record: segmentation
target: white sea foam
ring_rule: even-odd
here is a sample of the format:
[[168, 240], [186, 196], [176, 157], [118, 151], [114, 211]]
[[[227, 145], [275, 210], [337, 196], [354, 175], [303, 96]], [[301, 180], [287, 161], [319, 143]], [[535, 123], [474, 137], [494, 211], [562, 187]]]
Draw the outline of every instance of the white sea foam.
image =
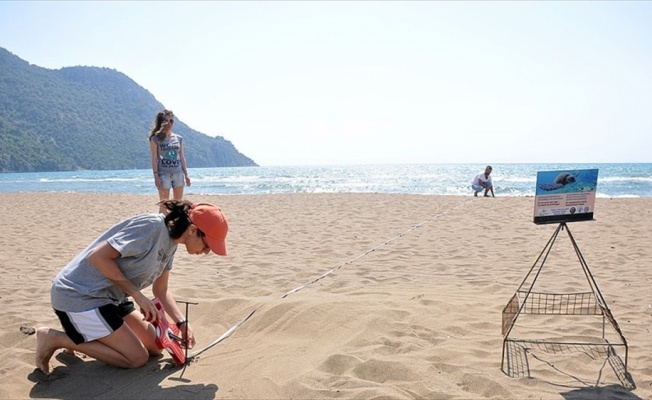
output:
[[[346, 193], [350, 192], [367, 193], [398, 193], [432, 195], [471, 195], [470, 184], [473, 176], [484, 169], [484, 164], [428, 164], [424, 165], [385, 165], [265, 167], [219, 168], [189, 168], [192, 186], [186, 189], [186, 194], [259, 194], [282, 193]], [[534, 196], [537, 172], [578, 169], [599, 169], [596, 197], [652, 197], [652, 164], [492, 164], [494, 169], [493, 178], [496, 196]], [[150, 170], [126, 170], [122, 171], [83, 171], [0, 174], [0, 192], [25, 192], [44, 191], [77, 192], [111, 192], [141, 194], [155, 193], [154, 182]]]

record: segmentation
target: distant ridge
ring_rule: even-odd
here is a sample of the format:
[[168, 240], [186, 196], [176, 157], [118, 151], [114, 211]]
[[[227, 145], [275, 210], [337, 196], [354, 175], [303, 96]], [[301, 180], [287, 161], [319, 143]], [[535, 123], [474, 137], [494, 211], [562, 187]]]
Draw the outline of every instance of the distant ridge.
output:
[[[75, 66], [52, 70], [32, 65], [0, 47], [0, 168], [0, 172], [35, 172], [73, 170], [112, 170], [149, 168], [151, 164], [147, 136], [156, 113], [165, 107], [152, 94], [121, 72], [107, 68]], [[189, 168], [210, 167], [256, 166], [255, 162], [238, 151], [231, 142], [220, 136], [212, 138], [189, 127], [176, 117], [174, 132], [184, 136], [186, 158]]]

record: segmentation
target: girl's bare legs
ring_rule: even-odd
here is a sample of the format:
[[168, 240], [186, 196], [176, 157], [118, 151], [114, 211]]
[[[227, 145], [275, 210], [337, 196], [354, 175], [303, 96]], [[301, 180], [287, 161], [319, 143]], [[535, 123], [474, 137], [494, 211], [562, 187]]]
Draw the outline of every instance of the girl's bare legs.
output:
[[155, 332], [152, 325], [143, 320], [142, 314], [136, 311], [125, 317], [125, 324], [117, 330], [104, 338], [77, 345], [64, 332], [44, 327], [37, 329], [37, 340], [35, 366], [47, 375], [51, 374], [49, 362], [56, 351], [63, 348], [81, 352], [107, 364], [123, 368], [138, 368], [146, 364], [150, 355], [157, 355], [161, 353], [155, 343]]

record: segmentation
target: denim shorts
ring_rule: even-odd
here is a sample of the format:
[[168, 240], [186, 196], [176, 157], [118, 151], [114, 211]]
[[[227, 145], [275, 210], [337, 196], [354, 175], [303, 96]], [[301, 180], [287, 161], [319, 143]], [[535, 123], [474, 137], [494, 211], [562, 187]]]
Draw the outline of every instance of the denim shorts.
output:
[[179, 187], [185, 187], [185, 177], [182, 172], [174, 173], [169, 173], [159, 172], [158, 176], [161, 182], [161, 188], [166, 189], [174, 188]]
[[[479, 192], [485, 190], [485, 188], [480, 185], [473, 184], [471, 185], [474, 190]], [[486, 189], [490, 189], [492, 186], [488, 184]]]

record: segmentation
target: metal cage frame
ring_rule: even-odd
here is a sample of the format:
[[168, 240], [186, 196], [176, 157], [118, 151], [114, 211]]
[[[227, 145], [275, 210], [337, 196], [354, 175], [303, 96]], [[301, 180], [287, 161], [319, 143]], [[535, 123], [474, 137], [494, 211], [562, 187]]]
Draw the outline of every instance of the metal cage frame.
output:
[[[518, 376], [521, 370], [528, 369], [527, 351], [528, 347], [536, 347], [544, 351], [554, 353], [588, 352], [606, 355], [609, 362], [621, 381], [629, 381], [627, 372], [628, 344], [619, 326], [600, 291], [598, 286], [577, 244], [566, 223], [561, 222], [512, 297], [502, 311], [502, 325], [503, 345], [501, 367], [502, 371], [511, 377]], [[520, 314], [529, 314], [602, 316], [602, 337], [596, 340], [572, 341], [537, 339], [521, 339], [509, 337]], [[550, 293], [534, 292], [533, 290], [555, 241], [560, 232], [565, 229], [591, 289], [591, 292], [567, 293]], [[619, 343], [610, 343], [607, 339], [605, 333], [607, 322], [616, 333]], [[616, 348], [624, 348], [624, 364], [616, 353]], [[528, 288], [524, 287], [530, 275], [536, 271], [534, 278]]]

